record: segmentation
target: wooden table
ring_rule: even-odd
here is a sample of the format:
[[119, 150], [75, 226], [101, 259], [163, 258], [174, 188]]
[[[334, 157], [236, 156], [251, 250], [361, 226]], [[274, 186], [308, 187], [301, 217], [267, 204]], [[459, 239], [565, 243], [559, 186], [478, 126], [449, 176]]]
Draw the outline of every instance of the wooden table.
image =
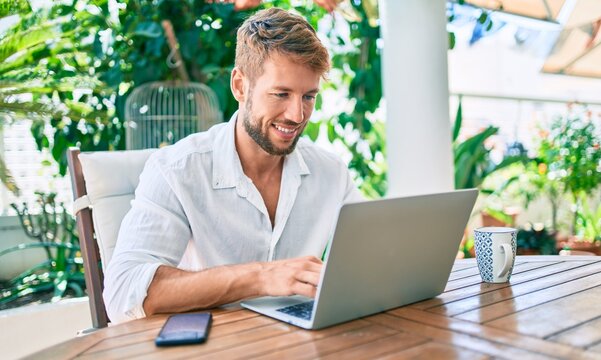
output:
[[372, 358], [476, 358], [540, 359], [549, 358], [601, 358], [601, 257], [567, 256], [518, 256], [510, 284], [482, 284], [474, 259], [457, 260], [446, 289], [439, 297], [318, 331], [306, 331], [234, 306], [214, 310], [214, 323], [207, 344], [164, 348], [156, 348], [153, 341], [167, 316], [156, 316], [106, 328], [85, 336], [76, 338], [33, 355], [32, 358], [69, 358], [100, 359], [123, 358], [165, 359], [188, 358], [219, 359], [260, 357], [268, 359], [313, 358], [319, 357], [337, 359]]

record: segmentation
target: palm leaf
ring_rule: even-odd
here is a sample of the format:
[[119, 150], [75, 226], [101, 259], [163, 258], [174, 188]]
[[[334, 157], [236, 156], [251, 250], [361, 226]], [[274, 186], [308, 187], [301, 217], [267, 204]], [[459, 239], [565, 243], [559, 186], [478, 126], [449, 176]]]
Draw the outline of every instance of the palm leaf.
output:
[[19, 119], [26, 119], [50, 117], [56, 117], [61, 116], [65, 113], [55, 108], [55, 107], [37, 102], [16, 102], [6, 101], [7, 97], [3, 97], [0, 93], [0, 114], [5, 114], [14, 120]]
[[6, 164], [4, 158], [0, 154], [0, 182], [12, 193], [16, 196], [19, 196], [20, 190], [17, 185], [14, 178], [11, 173]]
[[21, 14], [25, 14], [31, 12], [31, 8], [27, 0], [0, 0], [0, 18], [13, 15]]
[[21, 27], [14, 27], [6, 33], [0, 41], [0, 61], [2, 62], [13, 55], [37, 45], [43, 44], [47, 41], [56, 39], [68, 35], [64, 33], [60, 32], [59, 26], [63, 19], [56, 19], [47, 22], [22, 31], [17, 31], [16, 29]]

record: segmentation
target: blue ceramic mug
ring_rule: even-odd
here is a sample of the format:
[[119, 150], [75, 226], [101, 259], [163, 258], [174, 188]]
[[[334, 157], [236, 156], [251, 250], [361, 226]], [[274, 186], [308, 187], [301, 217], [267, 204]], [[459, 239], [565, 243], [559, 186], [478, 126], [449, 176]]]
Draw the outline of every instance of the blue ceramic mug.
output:
[[474, 244], [477, 262], [482, 280], [489, 283], [498, 283], [509, 282], [515, 261], [516, 251], [516, 241], [517, 229], [506, 227], [484, 227], [474, 230], [475, 240]]

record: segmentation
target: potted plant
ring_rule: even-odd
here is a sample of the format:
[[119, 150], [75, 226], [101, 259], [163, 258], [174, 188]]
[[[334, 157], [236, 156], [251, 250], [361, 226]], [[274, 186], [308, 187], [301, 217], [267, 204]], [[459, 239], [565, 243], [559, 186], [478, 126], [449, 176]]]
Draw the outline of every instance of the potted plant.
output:
[[552, 124], [549, 138], [542, 142], [541, 150], [548, 153], [551, 160], [549, 166], [549, 173], [551, 177], [559, 180], [570, 197], [574, 205], [574, 216], [572, 226], [572, 233], [574, 233], [578, 213], [582, 207], [582, 200], [589, 196], [597, 189], [601, 183], [601, 140], [592, 120], [573, 115], [558, 119]]
[[564, 117], [558, 118], [553, 122], [547, 135], [541, 142], [539, 153], [544, 156], [544, 163], [547, 179], [553, 183], [553, 190], [561, 192], [571, 200], [573, 213], [570, 228], [571, 239], [558, 243], [562, 247], [569, 247], [573, 249], [580, 241], [587, 251], [599, 252], [594, 243], [595, 239], [585, 236], [585, 228], [594, 229], [591, 224], [596, 222], [590, 217], [595, 213], [588, 209], [587, 199], [593, 195], [599, 188], [601, 184], [601, 139], [595, 125], [589, 117], [585, 117], [579, 114], [570, 114]]
[[[481, 193], [490, 195], [497, 194], [515, 180], [514, 178], [510, 179], [499, 189], [495, 190], [482, 188], [483, 181], [492, 174], [513, 164], [525, 162], [529, 160], [525, 154], [511, 154], [507, 156], [499, 163], [495, 163], [490, 157], [491, 148], [486, 143], [490, 138], [498, 133], [499, 128], [493, 126], [489, 126], [478, 133], [460, 142], [459, 135], [462, 123], [462, 105], [460, 100], [453, 129], [453, 142], [455, 173], [455, 189], [461, 189], [479, 187]], [[483, 226], [504, 226], [511, 225], [515, 223], [516, 212], [507, 213], [504, 208], [496, 208], [490, 207], [481, 212]]]
[[601, 256], [601, 202], [596, 209], [589, 205], [588, 198], [582, 197], [580, 204], [580, 211], [577, 212], [576, 216], [575, 231], [573, 236], [561, 243], [561, 247], [566, 250], [573, 250], [590, 252]]
[[516, 237], [517, 247], [517, 255], [550, 255], [557, 254], [556, 245], [556, 241], [554, 232], [547, 229], [543, 223], [526, 223], [523, 227], [519, 229]]
[[78, 238], [75, 229], [75, 220], [66, 210], [63, 204], [56, 203], [54, 193], [38, 193], [38, 201], [39, 207], [32, 213], [28, 206], [12, 204], [18, 215], [22, 226], [27, 236], [37, 240], [37, 242], [17, 245], [0, 251], [0, 257], [18, 251], [24, 251], [35, 248], [42, 248], [46, 253], [47, 259], [18, 275], [0, 286], [0, 309], [9, 308], [31, 301], [34, 294], [38, 294], [42, 301], [57, 301], [69, 294], [78, 297], [85, 295], [85, 284], [83, 270], [83, 261], [81, 257]]

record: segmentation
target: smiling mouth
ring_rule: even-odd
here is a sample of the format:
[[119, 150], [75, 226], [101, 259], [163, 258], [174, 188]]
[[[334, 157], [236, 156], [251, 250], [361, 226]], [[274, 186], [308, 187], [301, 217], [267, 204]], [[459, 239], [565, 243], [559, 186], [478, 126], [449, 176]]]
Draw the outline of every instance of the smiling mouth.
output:
[[286, 134], [291, 134], [295, 133], [297, 129], [295, 128], [291, 129], [280, 126], [276, 124], [273, 124], [273, 125], [277, 130], [282, 132]]

